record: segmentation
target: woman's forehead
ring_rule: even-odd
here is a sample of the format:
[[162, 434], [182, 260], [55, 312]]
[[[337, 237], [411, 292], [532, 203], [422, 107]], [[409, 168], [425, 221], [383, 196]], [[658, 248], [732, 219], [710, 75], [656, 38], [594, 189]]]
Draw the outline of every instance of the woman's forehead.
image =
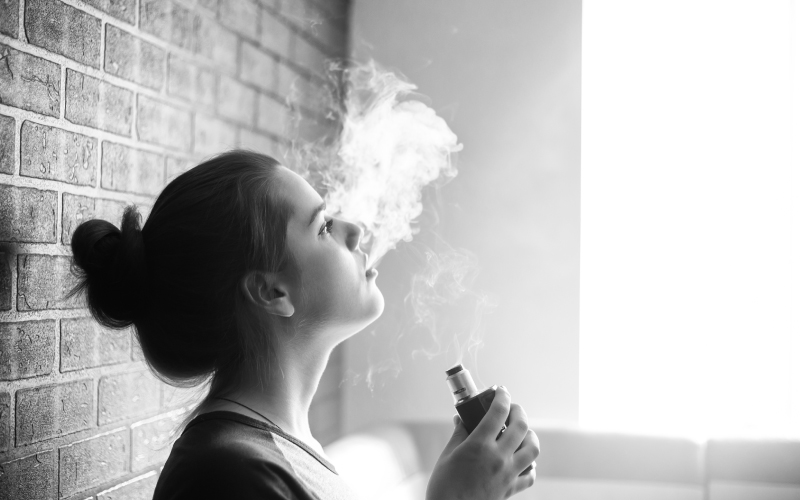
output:
[[308, 182], [299, 175], [284, 166], [281, 170], [280, 178], [281, 186], [285, 201], [291, 210], [291, 214], [290, 222], [298, 222], [304, 225], [310, 215], [323, 200], [320, 196]]

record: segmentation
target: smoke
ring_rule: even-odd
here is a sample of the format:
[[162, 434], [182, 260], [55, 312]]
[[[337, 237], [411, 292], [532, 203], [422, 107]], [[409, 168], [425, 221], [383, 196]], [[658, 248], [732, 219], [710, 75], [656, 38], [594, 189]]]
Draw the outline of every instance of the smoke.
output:
[[344, 70], [348, 85], [336, 160], [322, 171], [322, 181], [327, 192], [325, 198], [330, 211], [344, 218], [359, 222], [365, 229], [364, 245], [369, 248], [370, 266], [376, 265], [384, 255], [401, 241], [410, 242], [417, 230], [413, 224], [423, 211], [422, 189], [435, 181], [443, 183], [457, 175], [450, 156], [462, 147], [443, 119], [424, 103], [410, 98], [416, 86], [403, 80], [393, 73], [382, 70], [374, 62]]
[[[404, 357], [410, 354], [411, 358], [447, 356], [449, 361], [460, 362], [469, 354], [474, 358], [481, 344], [483, 316], [493, 310], [494, 304], [487, 295], [476, 291], [474, 284], [479, 268], [475, 254], [448, 246], [433, 229], [438, 220], [434, 197], [426, 197], [427, 208], [423, 206], [423, 195], [442, 186], [458, 174], [451, 156], [462, 149], [456, 136], [441, 117], [418, 98], [415, 85], [371, 62], [366, 64], [331, 65], [329, 91], [320, 105], [320, 94], [314, 95], [317, 110], [324, 110], [325, 119], [340, 124], [335, 133], [294, 142], [289, 152], [293, 167], [322, 192], [330, 213], [360, 224], [366, 230], [361, 244], [369, 254], [369, 267], [377, 266], [385, 255], [403, 241], [402, 254], [413, 262], [412, 276], [402, 302], [387, 305], [387, 310], [371, 332], [372, 343], [367, 357], [369, 365], [364, 374], [348, 370], [346, 380], [354, 384], [364, 381], [371, 390], [401, 373]], [[300, 102], [309, 102], [310, 95], [294, 85], [289, 105], [300, 111], [293, 126], [299, 136], [315, 127], [307, 117], [311, 114]], [[426, 227], [421, 239], [435, 241], [412, 241], [422, 226]], [[421, 225], [423, 210], [427, 217]]]
[[413, 276], [410, 290], [404, 300], [412, 315], [413, 327], [424, 330], [431, 337], [427, 345], [412, 351], [412, 357], [423, 355], [430, 359], [446, 353], [454, 356], [454, 363], [461, 363], [467, 353], [474, 355], [482, 345], [483, 317], [494, 309], [495, 305], [488, 295], [475, 290], [474, 282], [479, 272], [476, 256], [464, 250], [456, 250], [451, 248], [445, 251], [437, 252], [428, 249], [425, 253], [427, 263], [423, 270]]

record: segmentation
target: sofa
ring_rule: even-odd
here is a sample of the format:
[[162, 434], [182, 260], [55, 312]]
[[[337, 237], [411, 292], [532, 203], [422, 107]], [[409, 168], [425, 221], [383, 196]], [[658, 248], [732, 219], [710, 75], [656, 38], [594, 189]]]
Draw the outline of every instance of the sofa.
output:
[[[562, 428], [537, 428], [542, 453], [537, 461], [537, 478], [535, 486], [514, 498], [522, 500], [773, 500], [800, 500], [800, 440], [760, 439], [712, 439], [702, 443], [687, 439], [588, 431]], [[436, 422], [400, 422], [370, 428], [347, 435], [328, 445], [325, 450], [343, 478], [365, 499], [396, 500], [424, 500], [428, 476], [452, 432], [452, 424]]]

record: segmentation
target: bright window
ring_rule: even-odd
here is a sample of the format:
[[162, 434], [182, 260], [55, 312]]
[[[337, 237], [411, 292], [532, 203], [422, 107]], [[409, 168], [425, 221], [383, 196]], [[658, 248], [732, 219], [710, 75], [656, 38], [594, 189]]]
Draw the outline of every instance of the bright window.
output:
[[798, 152], [800, 85], [800, 1], [780, 0], [627, 0], [583, 0], [580, 376], [580, 423], [593, 427], [696, 436], [797, 433], [800, 422], [800, 159]]

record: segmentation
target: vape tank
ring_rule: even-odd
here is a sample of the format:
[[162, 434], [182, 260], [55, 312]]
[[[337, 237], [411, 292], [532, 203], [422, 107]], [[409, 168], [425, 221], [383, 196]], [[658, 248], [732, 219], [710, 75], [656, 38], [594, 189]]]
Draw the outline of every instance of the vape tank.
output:
[[446, 371], [447, 376], [446, 380], [450, 388], [455, 403], [455, 407], [466, 429], [470, 433], [475, 429], [480, 421], [488, 410], [494, 398], [497, 387], [496, 384], [479, 393], [477, 388], [468, 370], [464, 369], [462, 365], [459, 364]]
[[[488, 410], [495, 396], [497, 386], [493, 385], [479, 393], [477, 388], [468, 370], [459, 364], [446, 371], [448, 385], [454, 399], [456, 409], [468, 433], [472, 433]], [[520, 476], [531, 470], [534, 465], [530, 465], [522, 472]], [[497, 438], [507, 429], [504, 424]]]

